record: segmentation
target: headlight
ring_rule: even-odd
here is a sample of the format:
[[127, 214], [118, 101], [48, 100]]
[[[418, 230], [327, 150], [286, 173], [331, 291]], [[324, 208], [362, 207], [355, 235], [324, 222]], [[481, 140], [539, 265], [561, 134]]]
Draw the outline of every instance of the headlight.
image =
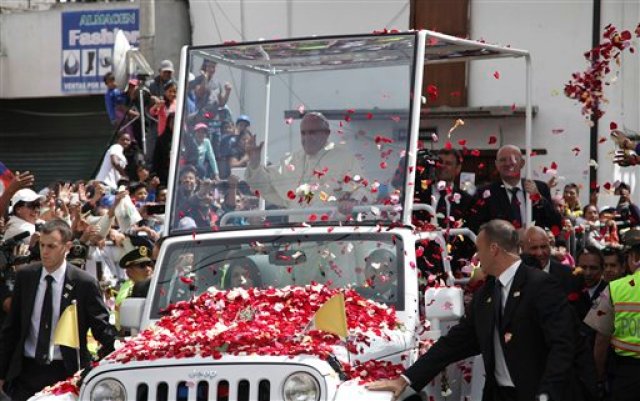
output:
[[318, 383], [314, 377], [310, 374], [305, 372], [297, 372], [292, 374], [285, 380], [283, 388], [283, 395], [284, 401], [318, 401], [320, 397], [320, 388]]
[[92, 390], [91, 395], [91, 401], [126, 401], [126, 392], [124, 387], [119, 381], [112, 379], [104, 379], [96, 384]]

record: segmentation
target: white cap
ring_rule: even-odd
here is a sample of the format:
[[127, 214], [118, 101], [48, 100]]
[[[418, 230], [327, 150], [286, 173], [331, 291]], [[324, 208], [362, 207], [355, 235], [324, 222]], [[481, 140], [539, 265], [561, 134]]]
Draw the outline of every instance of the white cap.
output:
[[17, 203], [22, 202], [28, 203], [31, 202], [42, 199], [45, 197], [38, 194], [30, 189], [21, 189], [15, 193], [11, 199], [9, 209], [9, 213], [13, 213], [13, 208]]
[[178, 229], [181, 230], [185, 230], [196, 229], [197, 225], [194, 219], [190, 217], [186, 216], [181, 219], [178, 223]]

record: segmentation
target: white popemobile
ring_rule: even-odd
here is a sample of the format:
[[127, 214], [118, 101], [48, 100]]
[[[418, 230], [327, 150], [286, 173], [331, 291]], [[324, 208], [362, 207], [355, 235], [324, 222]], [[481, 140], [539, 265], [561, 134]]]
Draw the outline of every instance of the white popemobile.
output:
[[[462, 235], [474, 241], [473, 233], [466, 229], [419, 231], [411, 224], [412, 213], [418, 209], [434, 212], [430, 205], [413, 205], [424, 65], [503, 57], [525, 57], [529, 76], [530, 62], [528, 52], [443, 35], [431, 31], [385, 32], [363, 35], [321, 37], [184, 47], [181, 54], [180, 84], [172, 150], [166, 230], [147, 299], [125, 299], [121, 309], [122, 325], [150, 337], [168, 333], [164, 342], [128, 344], [128, 358], [108, 358], [82, 377], [79, 400], [225, 400], [306, 400], [392, 400], [391, 393], [366, 391], [363, 381], [373, 370], [349, 376], [344, 369], [371, 361], [386, 361], [405, 368], [418, 358], [421, 346], [434, 340], [463, 314], [462, 290], [453, 284], [445, 237]], [[262, 344], [259, 329], [243, 345], [259, 352], [232, 352], [237, 343], [216, 348], [216, 358], [194, 344], [168, 345], [172, 338], [184, 338], [184, 333], [165, 331], [170, 318], [161, 314], [171, 304], [187, 305], [202, 293], [219, 301], [203, 302], [213, 308], [202, 314], [203, 322], [215, 314], [222, 316], [235, 307], [234, 302], [247, 302], [269, 290], [279, 296], [297, 291], [296, 286], [311, 291], [309, 305], [313, 305], [313, 291], [355, 290], [367, 303], [348, 295], [347, 308], [389, 308], [398, 323], [377, 328], [331, 344], [331, 358], [279, 349]], [[251, 116], [253, 134], [245, 148], [261, 164], [230, 168], [233, 178], [214, 186], [205, 181], [191, 194], [182, 179], [190, 170], [194, 123], [204, 122], [210, 127], [211, 141], [219, 140], [217, 128], [229, 110]], [[429, 399], [481, 399], [482, 363], [454, 366], [424, 390]], [[280, 308], [273, 316], [260, 316], [261, 310], [246, 308], [237, 314], [237, 321], [244, 325], [270, 318], [278, 326], [294, 322], [296, 316]], [[231, 81], [237, 89], [227, 108], [219, 108], [212, 93], [221, 88], [218, 80]], [[241, 324], [202, 326], [211, 340]], [[154, 348], [173, 349], [174, 355], [147, 358]], [[443, 244], [441, 255], [428, 255], [428, 242]], [[434, 276], [420, 277], [440, 269], [446, 285], [434, 285]], [[309, 322], [301, 321], [296, 336], [304, 343]], [[531, 105], [527, 94], [527, 145], [530, 145]], [[227, 150], [214, 145], [219, 165], [226, 162]], [[76, 398], [69, 395], [41, 394], [38, 399]], [[365, 313], [361, 323], [348, 316], [349, 326], [368, 324]], [[357, 343], [357, 353], [346, 345]], [[206, 74], [212, 64], [216, 75]], [[308, 141], [317, 141], [315, 150]]]

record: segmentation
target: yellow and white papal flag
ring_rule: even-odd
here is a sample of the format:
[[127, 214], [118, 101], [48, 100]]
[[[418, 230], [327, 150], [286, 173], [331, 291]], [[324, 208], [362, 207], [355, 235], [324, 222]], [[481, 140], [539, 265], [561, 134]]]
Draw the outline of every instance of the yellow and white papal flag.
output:
[[54, 344], [79, 349], [80, 347], [78, 322], [77, 309], [76, 303], [74, 302], [65, 309], [60, 318], [56, 326], [54, 333]]
[[344, 293], [338, 293], [325, 302], [317, 311], [311, 321], [308, 329], [316, 329], [335, 334], [343, 338], [348, 337], [348, 331], [346, 317], [346, 311]]

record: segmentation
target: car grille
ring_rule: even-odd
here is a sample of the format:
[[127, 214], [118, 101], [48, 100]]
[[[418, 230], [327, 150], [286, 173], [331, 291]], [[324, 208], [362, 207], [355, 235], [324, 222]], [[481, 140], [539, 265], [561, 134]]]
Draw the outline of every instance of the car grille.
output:
[[243, 401], [268, 401], [280, 398], [273, 394], [270, 381], [265, 379], [252, 383], [248, 380], [241, 380], [231, 383], [227, 380], [212, 381], [206, 380], [202, 380], [197, 382], [183, 381], [171, 385], [167, 382], [160, 382], [150, 388], [149, 384], [143, 383], [139, 383], [135, 391], [135, 401], [148, 401], [152, 400], [161, 401], [167, 401], [171, 400], [182, 401], [194, 400], [197, 401], [228, 401], [232, 400]]
[[127, 401], [278, 401], [282, 400], [282, 389], [285, 381], [292, 373], [303, 371], [313, 375], [320, 384], [321, 400], [326, 396], [325, 379], [316, 369], [306, 364], [290, 363], [205, 363], [201, 364], [142, 366], [130, 367], [125, 365], [105, 370], [90, 378], [81, 391], [81, 400], [88, 401], [95, 385], [102, 380], [109, 378], [119, 381], [125, 388]]

